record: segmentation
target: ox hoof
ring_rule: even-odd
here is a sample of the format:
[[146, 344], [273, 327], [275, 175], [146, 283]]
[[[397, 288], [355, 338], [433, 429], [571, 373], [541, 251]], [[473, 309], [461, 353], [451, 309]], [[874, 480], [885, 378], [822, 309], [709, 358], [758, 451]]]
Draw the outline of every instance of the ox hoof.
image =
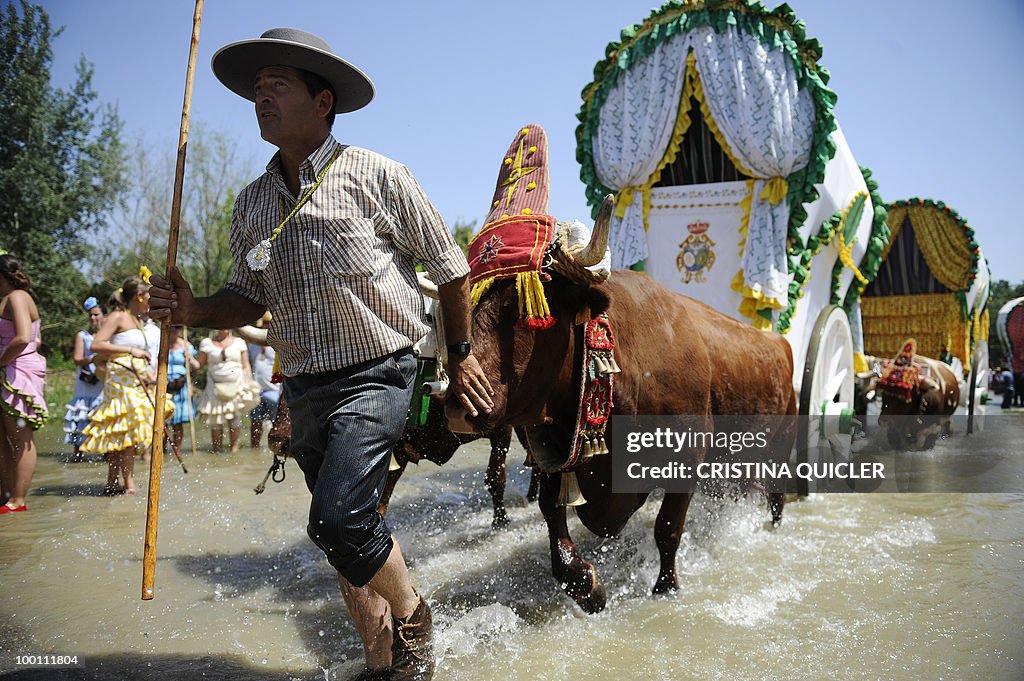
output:
[[582, 610], [588, 614], [596, 614], [600, 612], [605, 608], [607, 599], [607, 594], [605, 586], [599, 577], [595, 577], [595, 584], [593, 589], [589, 595], [583, 598], [576, 599]]
[[496, 511], [492, 521], [492, 529], [497, 530], [505, 530], [510, 527], [511, 521], [503, 509], [500, 513]]
[[680, 589], [678, 583], [674, 576], [670, 577], [665, 577], [659, 576], [652, 590], [653, 595], [663, 595], [677, 592]]

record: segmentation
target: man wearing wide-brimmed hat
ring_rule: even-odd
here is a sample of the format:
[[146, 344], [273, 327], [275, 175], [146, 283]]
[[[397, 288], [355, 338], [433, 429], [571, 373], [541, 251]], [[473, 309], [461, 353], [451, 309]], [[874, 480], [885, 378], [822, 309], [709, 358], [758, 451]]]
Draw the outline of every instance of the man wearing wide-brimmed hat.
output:
[[373, 99], [373, 85], [363, 73], [335, 55], [324, 40], [296, 29], [272, 29], [257, 39], [228, 44], [213, 56], [213, 71], [228, 88], [253, 102], [262, 137], [279, 148], [264, 174], [242, 191], [235, 204], [230, 241], [235, 263], [229, 282], [213, 296], [196, 299], [178, 270], [152, 279], [151, 304], [155, 314], [179, 324], [220, 328], [240, 326], [272, 311], [267, 341], [276, 349], [285, 378], [284, 393], [292, 418], [291, 452], [304, 472], [312, 497], [307, 532], [343, 578], [356, 587], [368, 586], [390, 604], [394, 629], [390, 668], [370, 654], [372, 633], [357, 624], [368, 650], [366, 677], [429, 679], [432, 673], [430, 609], [411, 586], [403, 556], [376, 507], [386, 479], [391, 450], [403, 431], [416, 365], [412, 345], [428, 331], [413, 264], [420, 261], [438, 286], [450, 345], [448, 373], [455, 393], [471, 413], [490, 410], [492, 391], [469, 347], [469, 309], [466, 260], [442, 220], [406, 167], [365, 149], [339, 144], [330, 133], [335, 114], [358, 110]]

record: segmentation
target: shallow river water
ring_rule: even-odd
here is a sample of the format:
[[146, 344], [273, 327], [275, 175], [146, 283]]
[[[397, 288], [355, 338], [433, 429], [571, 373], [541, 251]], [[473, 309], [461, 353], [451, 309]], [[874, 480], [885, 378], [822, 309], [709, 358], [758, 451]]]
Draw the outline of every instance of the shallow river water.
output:
[[[587, 617], [551, 578], [546, 531], [538, 509], [524, 500], [529, 477], [514, 446], [507, 498], [512, 525], [509, 531], [492, 531], [490, 499], [482, 486], [487, 451], [481, 441], [465, 447], [447, 466], [412, 466], [399, 486], [388, 517], [409, 559], [415, 583], [433, 602], [439, 659], [436, 680], [657, 679], [1024, 679], [1024, 494], [820, 494], [787, 506], [781, 528], [766, 531], [767, 513], [761, 500], [725, 501], [696, 497], [678, 557], [681, 591], [668, 597], [650, 596], [659, 564], [651, 530], [658, 505], [649, 502], [613, 541], [594, 538], [573, 519], [571, 529], [585, 555], [596, 563], [609, 590], [608, 607]], [[236, 456], [188, 455], [188, 475], [168, 458], [162, 478], [155, 600], [140, 601], [148, 465], [137, 467], [138, 497], [102, 498], [105, 463], [67, 463], [57, 424], [39, 432], [40, 456], [27, 513], [0, 517], [0, 679], [299, 679], [348, 679], [361, 669], [362, 651], [326, 562], [304, 534], [308, 496], [295, 462], [287, 462], [287, 479], [258, 496], [252, 492], [271, 460], [266, 451], [244, 449]], [[28, 669], [17, 664], [18, 655], [75, 655], [81, 666], [71, 669]], [[933, 458], [955, 457], [962, 434], [939, 443]], [[1011, 414], [1014, 437], [1009, 445], [1019, 450], [1024, 442], [1024, 414]]]

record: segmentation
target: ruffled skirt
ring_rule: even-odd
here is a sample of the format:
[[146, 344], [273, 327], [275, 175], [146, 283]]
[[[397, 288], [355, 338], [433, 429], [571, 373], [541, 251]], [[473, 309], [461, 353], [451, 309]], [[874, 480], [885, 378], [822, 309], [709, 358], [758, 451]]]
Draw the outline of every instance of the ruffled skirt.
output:
[[16, 358], [0, 371], [0, 408], [6, 413], [18, 419], [22, 419], [34, 430], [38, 430], [45, 422], [48, 416], [45, 398], [46, 359], [35, 352], [29, 352]]
[[95, 394], [79, 394], [77, 390], [71, 401], [67, 404], [64, 420], [64, 443], [77, 446], [81, 445], [84, 439], [83, 430], [89, 422], [89, 413], [102, 402], [102, 392], [93, 391]]
[[[146, 448], [152, 445], [154, 412], [152, 394], [145, 389], [139, 379], [148, 372], [148, 364], [146, 360], [125, 355], [108, 362], [102, 402], [90, 413], [89, 423], [83, 430], [84, 440], [80, 448], [85, 453], [103, 453], [119, 451], [134, 447]], [[169, 396], [165, 396], [165, 414], [170, 417], [174, 408]], [[130, 365], [134, 372], [124, 366]]]
[[215, 388], [215, 381], [208, 378], [206, 387], [198, 401], [198, 413], [209, 425], [214, 427], [228, 425], [238, 421], [260, 402], [260, 388], [254, 381], [239, 380], [234, 397], [226, 400], [218, 397]]

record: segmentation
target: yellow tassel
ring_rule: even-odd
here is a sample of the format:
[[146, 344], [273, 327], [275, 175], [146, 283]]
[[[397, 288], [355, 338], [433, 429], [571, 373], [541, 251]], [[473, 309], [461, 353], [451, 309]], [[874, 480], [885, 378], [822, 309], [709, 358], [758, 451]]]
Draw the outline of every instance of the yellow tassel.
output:
[[516, 286], [519, 303], [519, 312], [522, 317], [533, 318], [544, 318], [551, 314], [547, 303], [539, 273], [535, 271], [522, 272], [517, 275]]
[[493, 277], [476, 282], [471, 289], [471, 304], [474, 308], [478, 304], [483, 296], [493, 284], [496, 279]]
[[560, 489], [558, 503], [559, 506], [577, 506], [585, 504], [587, 500], [583, 497], [575, 472], [561, 472]]

